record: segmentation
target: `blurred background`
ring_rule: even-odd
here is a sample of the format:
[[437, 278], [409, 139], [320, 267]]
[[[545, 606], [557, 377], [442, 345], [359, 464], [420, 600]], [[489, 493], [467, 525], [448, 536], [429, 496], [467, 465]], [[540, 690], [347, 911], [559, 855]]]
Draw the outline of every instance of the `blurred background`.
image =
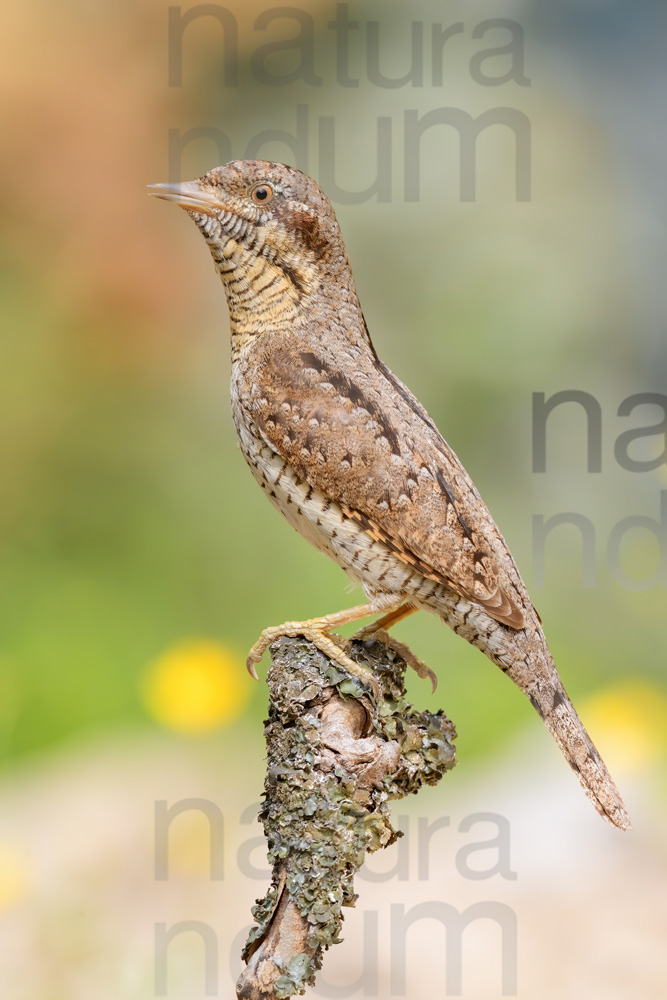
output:
[[[389, 959], [391, 905], [503, 903], [516, 917], [515, 981], [493, 924], [468, 929], [463, 941], [462, 996], [580, 997], [665, 996], [664, 937], [667, 930], [665, 589], [667, 581], [665, 410], [654, 402], [618, 409], [636, 393], [664, 394], [667, 381], [665, 49], [667, 12], [660, 0], [594, 0], [421, 3], [304, 3], [292, 9], [234, 0], [197, 17], [157, 0], [115, 5], [8, 1], [1, 44], [4, 177], [0, 198], [4, 324], [0, 349], [0, 938], [6, 996], [21, 1000], [163, 996], [155, 980], [154, 927], [195, 920], [214, 928], [219, 949], [216, 994], [205, 993], [202, 942], [194, 932], [175, 938], [169, 953], [168, 996], [231, 995], [251, 902], [265, 891], [263, 848], [253, 817], [262, 787], [266, 689], [244, 673], [245, 653], [264, 626], [353, 604], [342, 573], [292, 532], [260, 495], [236, 445], [228, 404], [228, 317], [207, 248], [185, 214], [145, 196], [146, 183], [196, 177], [229, 157], [258, 156], [292, 163], [310, 172], [333, 198], [377, 352], [420, 398], [467, 467], [510, 544], [542, 618], [562, 678], [625, 795], [636, 829], [625, 836], [603, 827], [527, 702], [485, 659], [424, 614], [401, 623], [396, 633], [439, 673], [436, 696], [415, 678], [409, 691], [419, 707], [443, 707], [458, 727], [459, 765], [440, 787], [397, 809], [407, 833], [404, 877], [391, 873], [394, 858], [372, 858], [358, 905], [346, 921], [346, 942], [328, 955], [318, 996], [450, 995], [444, 929], [434, 918], [408, 936], [407, 989]], [[215, 802], [224, 821], [223, 877], [210, 878], [208, 824], [202, 812], [186, 811], [173, 822], [168, 880], [154, 880], [154, 804], [190, 798]], [[601, 418], [601, 472], [588, 472], [585, 410], [569, 402], [548, 417], [545, 472], [533, 472], [532, 394], [580, 390]], [[494, 827], [465, 827], [479, 813], [506, 817], [513, 873], [473, 877], [456, 861], [463, 846], [492, 840]], [[455, 127], [430, 124], [442, 108], [489, 120], [471, 153]], [[418, 830], [439, 819], [425, 875]], [[541, 542], [540, 524], [568, 514]], [[499, 849], [490, 847], [479, 866], [488, 873]], [[621, 433], [654, 428], [625, 447]]]

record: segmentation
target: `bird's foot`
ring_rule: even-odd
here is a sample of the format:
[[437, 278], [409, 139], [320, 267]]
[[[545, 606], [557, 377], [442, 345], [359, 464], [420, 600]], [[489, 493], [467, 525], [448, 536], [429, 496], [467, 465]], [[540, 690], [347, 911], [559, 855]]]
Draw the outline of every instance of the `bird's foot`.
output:
[[357, 640], [379, 639], [383, 644], [395, 650], [416, 673], [422, 678], [428, 678], [431, 682], [433, 693], [437, 686], [437, 678], [434, 672], [410, 650], [408, 646], [388, 635], [388, 629], [419, 609], [407, 602], [391, 610], [381, 618], [358, 631], [353, 638]]
[[269, 645], [282, 636], [294, 637], [301, 636], [311, 642], [328, 658], [372, 690], [375, 699], [379, 702], [381, 698], [381, 690], [377, 681], [370, 671], [356, 664], [332, 638], [328, 629], [319, 624], [326, 619], [313, 619], [307, 621], [286, 623], [265, 629], [250, 651], [246, 663], [248, 672], [257, 680], [255, 664], [259, 662]]
[[331, 637], [332, 630], [336, 627], [381, 612], [393, 613], [400, 607], [402, 602], [391, 595], [382, 595], [373, 599], [368, 603], [321, 617], [298, 622], [292, 621], [264, 629], [260, 637], [250, 650], [246, 664], [249, 673], [257, 680], [255, 664], [259, 662], [269, 645], [282, 636], [294, 637], [302, 636], [313, 643], [326, 656], [371, 689], [377, 701], [381, 700], [381, 688], [372, 673], [355, 663]]
[[362, 641], [377, 640], [396, 652], [421, 678], [428, 678], [432, 686], [432, 694], [436, 690], [438, 681], [435, 673], [420, 659], [416, 656], [408, 646], [387, 633], [385, 629], [377, 627], [378, 623], [374, 623], [354, 634], [353, 639]]

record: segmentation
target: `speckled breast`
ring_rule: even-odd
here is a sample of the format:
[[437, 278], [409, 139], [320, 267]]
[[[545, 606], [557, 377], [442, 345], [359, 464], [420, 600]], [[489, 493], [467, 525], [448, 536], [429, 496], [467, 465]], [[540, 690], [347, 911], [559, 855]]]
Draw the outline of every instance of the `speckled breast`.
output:
[[368, 595], [379, 593], [416, 593], [433, 589], [431, 582], [398, 560], [385, 544], [372, 538], [333, 501], [298, 477], [289, 463], [266, 442], [241, 396], [237, 371], [233, 367], [231, 388], [233, 417], [242, 452], [258, 483], [273, 504], [293, 527], [317, 549], [334, 559], [348, 575], [361, 584]]

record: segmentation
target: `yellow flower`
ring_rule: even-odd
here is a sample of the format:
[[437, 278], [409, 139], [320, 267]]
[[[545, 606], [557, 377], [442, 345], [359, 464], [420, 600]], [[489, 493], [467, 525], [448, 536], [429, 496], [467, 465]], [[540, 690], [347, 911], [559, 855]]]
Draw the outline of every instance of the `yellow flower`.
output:
[[629, 771], [641, 769], [645, 765], [656, 761], [666, 748], [667, 721], [667, 696], [663, 688], [645, 679], [630, 679], [618, 683], [594, 695], [584, 707], [583, 716], [586, 725], [605, 759], [609, 758], [610, 768], [619, 767]]
[[148, 669], [142, 681], [143, 700], [151, 716], [163, 725], [181, 732], [196, 735], [228, 723], [239, 716], [250, 697], [252, 681], [247, 675], [240, 657], [235, 656], [221, 644], [210, 640], [187, 640], [168, 648]]
[[27, 858], [27, 852], [14, 845], [6, 844], [0, 844], [0, 910], [7, 909], [21, 902], [27, 896], [30, 886], [29, 868]]

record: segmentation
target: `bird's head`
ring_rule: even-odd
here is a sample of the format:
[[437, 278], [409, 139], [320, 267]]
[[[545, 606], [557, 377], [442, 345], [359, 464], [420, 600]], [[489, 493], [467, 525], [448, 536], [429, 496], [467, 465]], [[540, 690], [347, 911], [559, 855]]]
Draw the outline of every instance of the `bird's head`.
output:
[[258, 279], [265, 263], [272, 271], [280, 272], [298, 298], [311, 293], [319, 286], [324, 275], [334, 278], [347, 267], [347, 259], [338, 224], [332, 206], [315, 181], [297, 169], [274, 162], [255, 160], [236, 160], [216, 168], [194, 181], [149, 185], [149, 193], [177, 204], [189, 213], [205, 237], [229, 295], [231, 284], [242, 282], [245, 275], [254, 274]]

